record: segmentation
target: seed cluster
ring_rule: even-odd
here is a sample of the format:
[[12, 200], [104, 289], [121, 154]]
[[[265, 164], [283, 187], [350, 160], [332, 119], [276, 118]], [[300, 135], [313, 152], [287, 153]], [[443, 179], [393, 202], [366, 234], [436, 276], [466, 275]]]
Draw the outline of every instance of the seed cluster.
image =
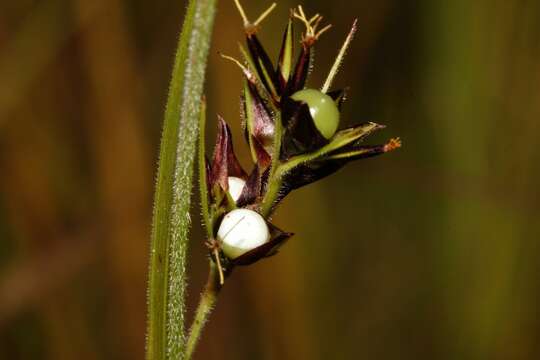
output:
[[[222, 118], [218, 116], [218, 133], [212, 159], [208, 160], [205, 155], [204, 144], [205, 117], [201, 117], [200, 159], [201, 197], [204, 219], [209, 238], [208, 242], [212, 256], [221, 271], [222, 279], [237, 265], [247, 265], [276, 253], [278, 249], [292, 234], [282, 231], [267, 220], [277, 205], [291, 191], [332, 174], [351, 161], [379, 155], [399, 148], [402, 144], [397, 138], [380, 145], [366, 145], [362, 142], [369, 134], [385, 126], [373, 123], [364, 123], [340, 130], [340, 112], [345, 100], [345, 89], [329, 90], [356, 29], [356, 21], [347, 37], [323, 86], [319, 89], [307, 88], [306, 83], [313, 64], [313, 48], [322, 34], [329, 29], [330, 25], [324, 26], [320, 29], [323, 17], [318, 14], [308, 18], [301, 6], [291, 11], [284, 33], [279, 57], [275, 66], [257, 37], [261, 22], [274, 10], [275, 3], [254, 22], [249, 21], [239, 1], [235, 0], [244, 24], [247, 48], [239, 47], [245, 61], [240, 61], [226, 55], [222, 56], [238, 65], [245, 79], [241, 96], [241, 117], [246, 141], [250, 149], [253, 166], [249, 173], [244, 170], [235, 156], [230, 128]], [[299, 54], [295, 56], [295, 40], [293, 23], [297, 19], [306, 27], [300, 38]]]

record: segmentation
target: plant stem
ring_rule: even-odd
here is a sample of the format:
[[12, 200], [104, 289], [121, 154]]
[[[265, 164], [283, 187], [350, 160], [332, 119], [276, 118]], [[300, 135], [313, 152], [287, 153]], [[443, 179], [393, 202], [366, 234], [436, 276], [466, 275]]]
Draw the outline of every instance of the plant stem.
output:
[[281, 175], [279, 175], [280, 166], [281, 142], [282, 133], [283, 129], [281, 119], [281, 114], [279, 110], [276, 110], [274, 119], [275, 129], [273, 149], [273, 154], [270, 173], [269, 186], [268, 191], [267, 191], [261, 204], [260, 212], [263, 217], [267, 218], [272, 211], [274, 203], [279, 194], [282, 184]]
[[183, 360], [190, 360], [198, 343], [203, 329], [214, 306], [217, 300], [218, 295], [221, 289], [217, 268], [213, 261], [210, 261], [210, 265], [208, 279], [204, 289], [198, 306], [195, 315], [186, 344], [186, 348]]
[[282, 185], [282, 176], [280, 171], [278, 169], [270, 179], [268, 183], [268, 189], [265, 195], [261, 204], [260, 212], [262, 216], [266, 218], [270, 216]]
[[217, 0], [190, 0], [178, 44], [165, 112], [156, 185], [151, 242], [151, 254], [149, 276], [147, 345], [146, 360], [181, 359], [184, 347], [184, 295], [186, 284], [185, 268], [189, 226], [194, 155], [196, 151], [200, 105], [210, 40]]

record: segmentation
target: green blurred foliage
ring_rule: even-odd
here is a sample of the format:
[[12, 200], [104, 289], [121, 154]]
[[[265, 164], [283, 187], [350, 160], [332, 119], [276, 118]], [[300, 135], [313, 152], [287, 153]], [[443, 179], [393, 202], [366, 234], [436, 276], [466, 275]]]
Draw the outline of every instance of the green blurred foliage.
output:
[[[540, 358], [539, 269], [540, 157], [540, 2], [524, 0], [500, 1], [309, 1], [302, 4], [309, 12], [319, 12], [335, 27], [319, 41], [311, 86], [320, 86], [354, 17], [359, 17], [359, 30], [336, 85], [351, 87], [343, 118], [345, 122], [375, 121], [389, 126], [374, 141], [400, 135], [405, 147], [383, 157], [352, 164], [332, 177], [288, 196], [273, 222], [296, 235], [277, 256], [235, 272], [225, 289], [195, 358], [202, 359], [528, 359]], [[144, 354], [145, 300], [152, 193], [162, 117], [176, 38], [185, 5], [177, 1], [65, 0], [25, 0], [0, 2], [0, 359], [142, 359]], [[206, 90], [210, 114], [221, 113], [236, 133], [235, 144], [246, 166], [250, 157], [240, 134], [239, 113], [240, 71], [217, 55], [217, 50], [237, 56], [237, 42], [242, 40], [241, 21], [231, 1], [220, 1]], [[207, 273], [199, 209], [194, 208], [189, 305], [192, 310]], [[277, 54], [291, 1], [282, 1], [259, 33], [273, 54]], [[244, 2], [249, 14], [257, 14], [269, 4], [261, 1]]]

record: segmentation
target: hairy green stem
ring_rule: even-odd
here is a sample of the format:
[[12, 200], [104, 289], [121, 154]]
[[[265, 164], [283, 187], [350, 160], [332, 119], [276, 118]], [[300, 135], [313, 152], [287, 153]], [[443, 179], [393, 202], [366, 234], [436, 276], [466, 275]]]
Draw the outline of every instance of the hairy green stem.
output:
[[151, 254], [149, 276], [147, 346], [146, 360], [181, 359], [185, 348], [184, 329], [184, 295], [186, 284], [185, 268], [190, 220], [189, 214], [191, 197], [194, 155], [196, 151], [200, 105], [212, 28], [217, 0], [190, 0], [178, 44], [165, 112], [156, 185], [151, 242]]
[[263, 217], [268, 218], [272, 212], [275, 203], [282, 185], [282, 172], [278, 169], [274, 174], [268, 181], [268, 188], [266, 193], [261, 204], [260, 212]]
[[214, 306], [217, 301], [218, 295], [221, 288], [219, 281], [219, 275], [216, 266], [213, 261], [210, 261], [210, 266], [208, 278], [206, 285], [204, 289], [197, 309], [195, 315], [186, 344], [186, 351], [183, 360], [190, 360], [194, 352], [200, 338], [203, 329]]
[[275, 115], [274, 121], [275, 127], [273, 150], [269, 182], [269, 188], [265, 195], [262, 202], [260, 211], [263, 217], [268, 217], [272, 211], [274, 203], [277, 198], [282, 182], [281, 175], [279, 175], [280, 166], [281, 166], [280, 160], [281, 148], [281, 140], [283, 128], [281, 120], [281, 115], [280, 111], [276, 109], [274, 113]]

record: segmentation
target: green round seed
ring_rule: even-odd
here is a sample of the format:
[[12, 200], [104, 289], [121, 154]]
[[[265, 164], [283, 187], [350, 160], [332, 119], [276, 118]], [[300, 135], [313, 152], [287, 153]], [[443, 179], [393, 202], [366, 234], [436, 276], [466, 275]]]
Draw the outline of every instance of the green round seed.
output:
[[310, 113], [316, 127], [319, 131], [326, 139], [330, 139], [336, 132], [339, 124], [340, 113], [334, 101], [331, 97], [320, 91], [315, 89], [305, 89], [297, 92], [292, 95], [291, 98], [296, 101], [300, 101], [305, 103], [309, 106]]

